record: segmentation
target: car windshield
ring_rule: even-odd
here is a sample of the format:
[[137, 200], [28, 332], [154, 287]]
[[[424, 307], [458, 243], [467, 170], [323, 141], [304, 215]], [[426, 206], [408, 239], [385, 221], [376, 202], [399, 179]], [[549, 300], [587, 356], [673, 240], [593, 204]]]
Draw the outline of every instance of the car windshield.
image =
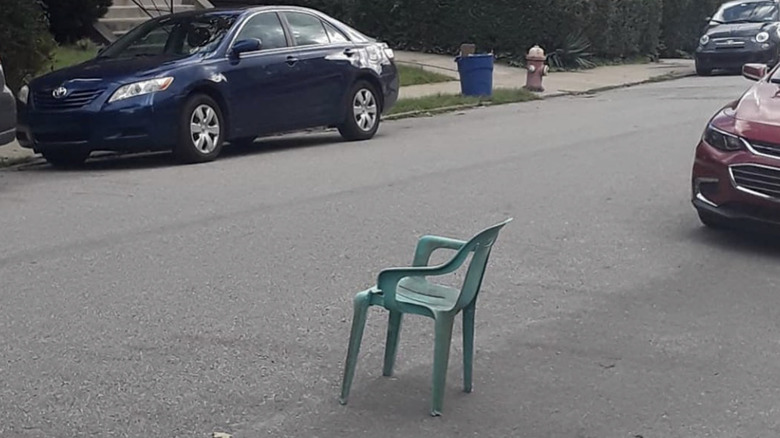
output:
[[772, 1], [762, 2], [729, 3], [721, 7], [712, 19], [712, 21], [719, 23], [770, 22], [777, 20], [778, 10], [778, 6], [776, 2]]
[[237, 14], [223, 13], [209, 13], [196, 15], [171, 16], [149, 21], [134, 29], [103, 51], [98, 58], [124, 58], [144, 56], [168, 56], [179, 57], [188, 56], [198, 53], [206, 53], [212, 51], [218, 46], [237, 19]]

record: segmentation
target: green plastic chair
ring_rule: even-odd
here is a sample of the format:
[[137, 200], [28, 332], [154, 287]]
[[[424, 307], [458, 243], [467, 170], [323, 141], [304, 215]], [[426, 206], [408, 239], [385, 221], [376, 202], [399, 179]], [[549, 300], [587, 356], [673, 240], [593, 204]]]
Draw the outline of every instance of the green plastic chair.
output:
[[[434, 318], [435, 324], [435, 340], [433, 374], [433, 391], [431, 416], [439, 416], [442, 412], [453, 325], [457, 314], [463, 310], [463, 342], [464, 392], [472, 392], [472, 381], [474, 338], [474, 326], [476, 303], [492, 247], [501, 229], [512, 220], [511, 218], [479, 233], [467, 242], [438, 236], [424, 236], [418, 242], [413, 261], [413, 267], [387, 269], [380, 272], [376, 286], [357, 294], [354, 299], [354, 314], [341, 392], [340, 403], [346, 405], [355, 371], [369, 306], [381, 306], [389, 311], [389, 317], [383, 371], [383, 376], [391, 376], [395, 361], [402, 317], [406, 313]], [[429, 282], [425, 278], [445, 275], [458, 270], [468, 258], [472, 255], [462, 286], [460, 290]], [[448, 249], [458, 251], [449, 261], [438, 266], [428, 266], [432, 253], [438, 249]]]

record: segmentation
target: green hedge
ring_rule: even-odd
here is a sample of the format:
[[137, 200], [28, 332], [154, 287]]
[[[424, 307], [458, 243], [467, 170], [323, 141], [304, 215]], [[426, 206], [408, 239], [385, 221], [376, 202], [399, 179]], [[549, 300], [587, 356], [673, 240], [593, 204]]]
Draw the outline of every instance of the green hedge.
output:
[[[112, 0], [42, 0], [45, 5], [50, 24], [50, 31], [59, 43], [72, 43], [93, 33], [92, 26], [97, 20], [105, 15], [112, 4]], [[159, 6], [168, 4], [171, 0], [156, 0]]]
[[712, 16], [720, 4], [725, 2], [722, 0], [664, 0], [663, 5], [662, 38], [662, 53], [667, 56], [678, 56], [686, 53], [691, 54], [696, 47], [698, 39], [701, 35], [706, 23], [705, 18]]
[[54, 41], [48, 31], [49, 24], [41, 7], [35, 0], [3, 0], [2, 11], [0, 15], [0, 54], [9, 86], [14, 92], [18, 91], [27, 77], [36, 76], [50, 61], [50, 55], [55, 46]]
[[613, 59], [628, 58], [643, 55], [676, 55], [693, 50], [704, 24], [703, 18], [713, 13], [722, 0], [421, 0], [212, 0], [217, 5], [255, 4], [296, 4], [321, 10], [355, 26], [363, 32], [387, 41], [397, 48], [451, 54], [456, 54], [461, 43], [474, 42], [481, 51], [494, 51], [499, 58], [522, 59], [529, 48], [538, 43], [549, 53], [559, 49], [565, 49], [574, 41], [583, 39], [591, 44], [586, 51], [600, 58]]
[[356, 0], [354, 22], [361, 30], [380, 36], [399, 48], [447, 53], [456, 53], [462, 42], [474, 42], [482, 51], [494, 50], [500, 57], [521, 58], [532, 45], [539, 44], [549, 52], [564, 46], [568, 35], [583, 35], [591, 44], [590, 51], [601, 57], [620, 58], [655, 52], [659, 39], [662, 0], [482, 0], [478, 2], [471, 0], [394, 0], [390, 1]]

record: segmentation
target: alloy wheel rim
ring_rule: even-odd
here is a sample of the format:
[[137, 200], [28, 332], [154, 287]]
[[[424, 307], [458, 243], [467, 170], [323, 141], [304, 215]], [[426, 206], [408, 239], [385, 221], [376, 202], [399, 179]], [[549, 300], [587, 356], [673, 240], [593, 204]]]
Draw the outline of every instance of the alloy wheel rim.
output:
[[370, 90], [363, 88], [356, 93], [353, 103], [353, 112], [355, 121], [359, 129], [365, 132], [368, 132], [372, 130], [376, 124], [378, 115], [376, 98]]
[[216, 149], [221, 130], [219, 119], [215, 110], [210, 106], [205, 104], [201, 104], [192, 112], [190, 123], [191, 140], [195, 148], [202, 154], [208, 154], [212, 152]]

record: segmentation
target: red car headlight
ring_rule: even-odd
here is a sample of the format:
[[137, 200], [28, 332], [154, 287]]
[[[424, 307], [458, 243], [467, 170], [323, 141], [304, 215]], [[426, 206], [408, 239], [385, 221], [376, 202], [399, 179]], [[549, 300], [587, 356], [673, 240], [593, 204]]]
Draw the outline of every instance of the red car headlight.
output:
[[722, 151], [733, 151], [746, 150], [746, 145], [744, 140], [740, 137], [717, 129], [711, 126], [708, 126], [703, 135], [703, 140], [710, 145], [715, 148]]

